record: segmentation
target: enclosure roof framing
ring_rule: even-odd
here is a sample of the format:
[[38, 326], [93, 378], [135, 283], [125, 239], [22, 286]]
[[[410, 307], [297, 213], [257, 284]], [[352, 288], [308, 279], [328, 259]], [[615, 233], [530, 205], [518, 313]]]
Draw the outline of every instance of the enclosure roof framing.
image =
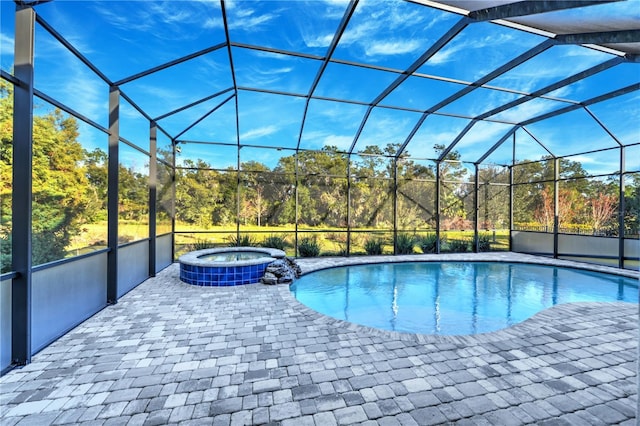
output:
[[[621, 98], [633, 104], [640, 91], [640, 15], [629, 0], [502, 1], [494, 0], [418, 0], [383, 2], [320, 2], [308, 3], [286, 1], [225, 3], [221, 2], [177, 2], [158, 8], [156, 2], [135, 2], [130, 9], [106, 10], [97, 2], [75, 2], [15, 1], [17, 7], [35, 7], [37, 25], [108, 87], [118, 87], [123, 98], [143, 117], [155, 124], [172, 142], [196, 140], [227, 143], [233, 140], [237, 146], [314, 150], [332, 147], [351, 155], [372, 144], [382, 147], [394, 142], [396, 160], [409, 151], [425, 156], [435, 133], [446, 148], [430, 156], [440, 162], [456, 149], [465, 161], [476, 163], [488, 162], [513, 135], [523, 133], [551, 155], [554, 143], [530, 125], [582, 110], [589, 125], [602, 129], [605, 145], [623, 146], [640, 142], [629, 128], [639, 117], [626, 117], [627, 129], [614, 122], [605, 106]], [[105, 132], [104, 124], [36, 80], [36, 96]], [[82, 32], [84, 15], [90, 14], [94, 26]], [[1, 77], [9, 81], [17, 78], [4, 68]], [[450, 139], [442, 139], [445, 128]], [[149, 22], [138, 22], [143, 15]]]

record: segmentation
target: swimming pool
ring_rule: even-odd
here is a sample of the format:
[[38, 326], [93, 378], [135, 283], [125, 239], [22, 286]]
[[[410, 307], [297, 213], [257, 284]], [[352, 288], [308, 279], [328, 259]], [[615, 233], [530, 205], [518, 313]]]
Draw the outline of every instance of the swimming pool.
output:
[[618, 301], [638, 303], [638, 279], [576, 269], [529, 264], [485, 262], [411, 262], [407, 263], [390, 263], [347, 266], [317, 271], [303, 276], [291, 285], [290, 289], [296, 299], [305, 305], [325, 315], [358, 324], [386, 330], [413, 333], [449, 335], [476, 334], [498, 330], [521, 322], [542, 310], [560, 303], [598, 301], [605, 302]]

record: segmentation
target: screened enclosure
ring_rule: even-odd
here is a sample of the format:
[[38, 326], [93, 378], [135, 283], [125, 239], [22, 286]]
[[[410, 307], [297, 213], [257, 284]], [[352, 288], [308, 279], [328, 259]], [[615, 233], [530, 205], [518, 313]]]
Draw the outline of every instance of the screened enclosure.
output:
[[186, 252], [199, 248], [232, 245], [282, 246], [290, 256], [437, 253], [473, 251], [513, 251], [635, 269], [639, 266], [640, 154], [640, 11], [634, 1], [507, 1], [503, 0], [391, 1], [59, 1], [0, 1], [2, 45], [0, 52], [1, 212], [2, 368], [29, 361], [31, 355]]

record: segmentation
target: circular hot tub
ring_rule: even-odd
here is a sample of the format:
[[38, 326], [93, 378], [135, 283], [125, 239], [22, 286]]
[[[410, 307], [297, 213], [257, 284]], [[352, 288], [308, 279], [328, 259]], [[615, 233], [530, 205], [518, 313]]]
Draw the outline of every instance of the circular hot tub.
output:
[[263, 276], [268, 265], [277, 259], [285, 257], [285, 251], [269, 248], [245, 247], [226, 247], [224, 248], [214, 248], [195, 251], [185, 254], [179, 258], [180, 268], [180, 279], [189, 284], [203, 286], [232, 286], [258, 283]]

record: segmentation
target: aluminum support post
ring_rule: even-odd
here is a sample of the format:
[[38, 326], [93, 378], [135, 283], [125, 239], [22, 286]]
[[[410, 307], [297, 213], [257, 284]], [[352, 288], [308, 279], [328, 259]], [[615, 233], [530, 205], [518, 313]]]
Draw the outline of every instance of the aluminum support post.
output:
[[441, 248], [441, 242], [440, 219], [440, 203], [441, 181], [441, 162], [437, 160], [436, 167], [436, 181], [435, 208], [435, 214], [436, 236], [436, 253], [440, 254]]
[[560, 159], [554, 157], [554, 209], [553, 240], [553, 257], [558, 259], [559, 245], [559, 227], [560, 223], [559, 212], [559, 185], [560, 163]]
[[156, 238], [157, 222], [156, 224], [157, 212], [156, 210], [157, 206], [156, 200], [157, 196], [157, 124], [154, 122], [150, 122], [150, 149], [149, 180], [149, 210], [149, 269], [149, 277], [155, 277], [156, 273]]
[[394, 255], [398, 255], [397, 244], [398, 229], [397, 212], [397, 194], [398, 190], [397, 173], [398, 163], [396, 158], [392, 158], [393, 176], [393, 202], [392, 206], [393, 212], [393, 239]]
[[31, 273], [32, 263], [32, 155], [34, 56], [34, 38], [35, 12], [32, 8], [17, 6], [15, 18], [15, 77], [20, 80], [20, 84], [15, 85], [14, 90], [12, 196], [12, 268], [18, 275], [12, 280], [11, 317], [11, 357], [14, 365], [25, 365], [31, 362], [31, 305], [32, 277]]
[[625, 173], [626, 169], [625, 152], [625, 147], [621, 145], [620, 150], [619, 198], [618, 209], [618, 227], [619, 225], [618, 238], [619, 249], [618, 258], [618, 268], [624, 268], [625, 252], [625, 212], [626, 208], [625, 203]]
[[479, 252], [479, 234], [478, 230], [479, 208], [479, 202], [478, 198], [479, 190], [479, 168], [478, 164], [474, 164], [475, 168], [474, 187], [474, 237], [473, 252], [475, 253]]
[[116, 304], [118, 299], [118, 245], [119, 195], [119, 114], [120, 92], [118, 86], [111, 86], [109, 94], [109, 126], [108, 149], [108, 234], [107, 243], [109, 249], [107, 263], [107, 304]]

